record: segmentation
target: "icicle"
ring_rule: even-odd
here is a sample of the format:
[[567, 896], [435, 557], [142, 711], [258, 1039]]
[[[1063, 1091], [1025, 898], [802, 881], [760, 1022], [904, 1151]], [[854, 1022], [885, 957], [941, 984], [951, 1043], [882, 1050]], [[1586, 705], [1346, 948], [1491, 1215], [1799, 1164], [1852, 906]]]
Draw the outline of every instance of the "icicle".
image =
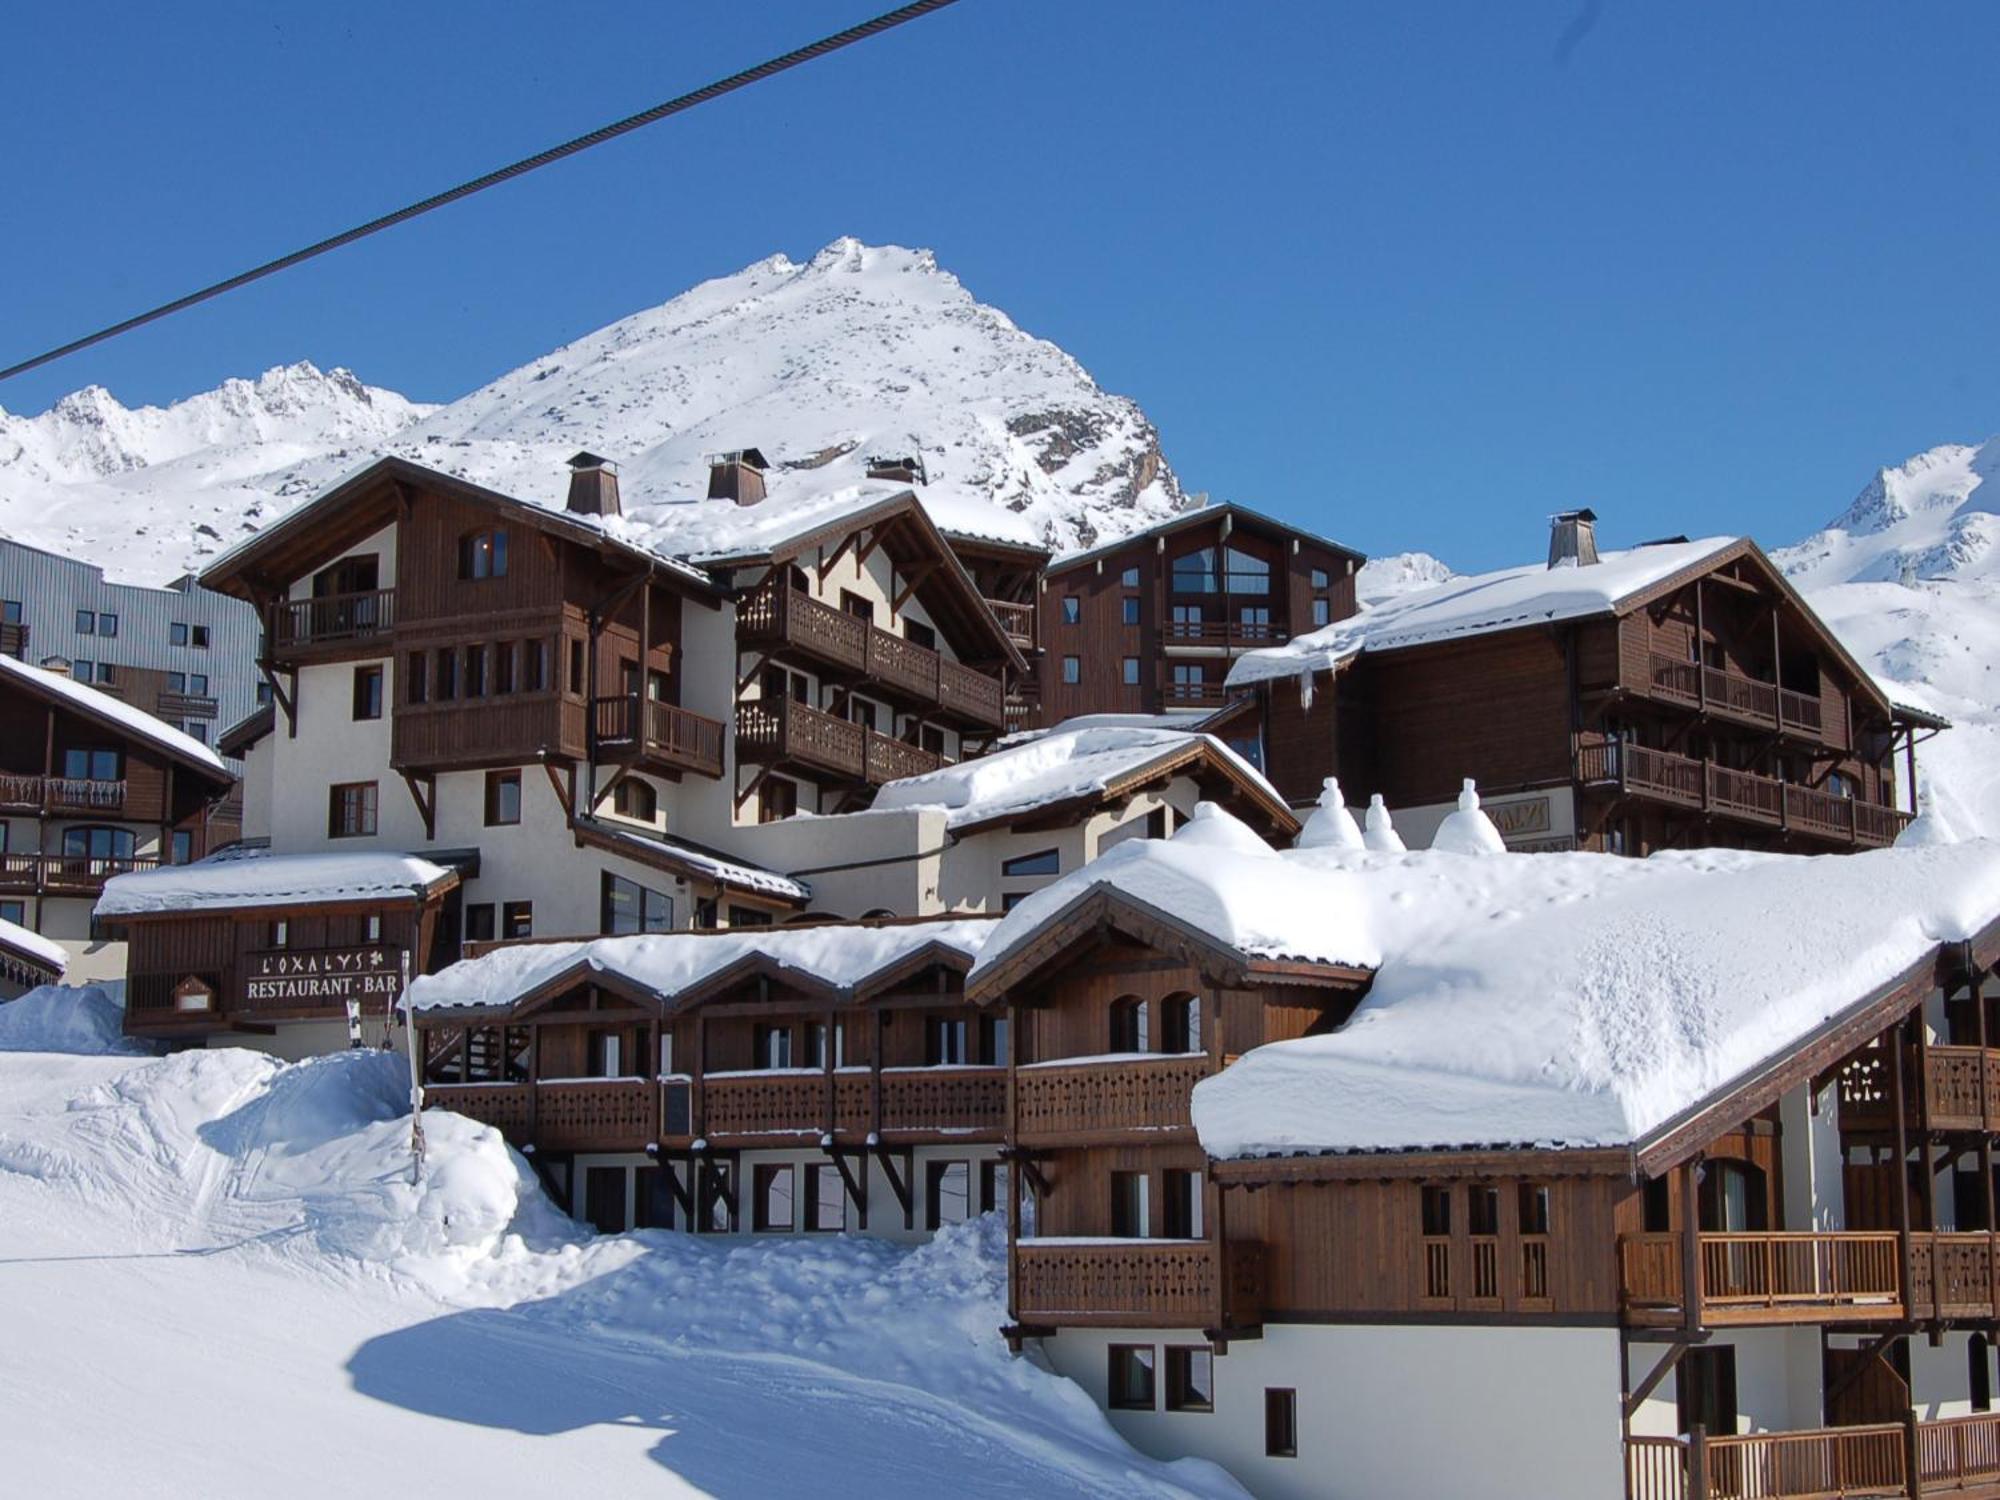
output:
[[1365, 846], [1372, 851], [1397, 853], [1406, 852], [1405, 842], [1396, 830], [1382, 794], [1372, 794], [1366, 814]]
[[1309, 816], [1296, 840], [1296, 847], [1303, 848], [1359, 849], [1364, 847], [1362, 833], [1346, 805], [1337, 778], [1325, 778], [1315, 811]]
[[1312, 707], [1314, 699], [1314, 673], [1311, 666], [1301, 668], [1298, 679], [1301, 712], [1309, 712]]
[[1431, 845], [1431, 849], [1470, 855], [1505, 854], [1506, 846], [1497, 828], [1481, 809], [1474, 779], [1465, 778], [1456, 811], [1446, 817], [1440, 825]]

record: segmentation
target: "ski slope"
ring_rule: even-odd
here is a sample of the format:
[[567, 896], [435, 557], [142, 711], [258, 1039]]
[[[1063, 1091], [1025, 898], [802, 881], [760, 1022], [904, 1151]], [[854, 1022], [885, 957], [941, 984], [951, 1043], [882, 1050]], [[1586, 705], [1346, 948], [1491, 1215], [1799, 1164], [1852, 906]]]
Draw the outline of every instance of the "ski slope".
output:
[[0, 1466], [6, 1493], [44, 1497], [345, 1497], [357, 1494], [705, 1496], [867, 1495], [887, 1500], [1030, 1495], [1216, 1497], [1244, 1494], [1221, 1470], [1193, 1461], [1161, 1465], [1127, 1448], [1079, 1389], [1004, 1351], [1001, 1227], [989, 1219], [911, 1251], [858, 1237], [713, 1240], [655, 1232], [592, 1239], [555, 1213], [496, 1133], [454, 1115], [427, 1114], [431, 1161], [422, 1187], [411, 1186], [399, 1059], [356, 1053], [287, 1066], [245, 1051], [187, 1052], [163, 1059], [118, 1052], [116, 1003], [102, 992], [66, 990], [0, 1006], [0, 1396]]

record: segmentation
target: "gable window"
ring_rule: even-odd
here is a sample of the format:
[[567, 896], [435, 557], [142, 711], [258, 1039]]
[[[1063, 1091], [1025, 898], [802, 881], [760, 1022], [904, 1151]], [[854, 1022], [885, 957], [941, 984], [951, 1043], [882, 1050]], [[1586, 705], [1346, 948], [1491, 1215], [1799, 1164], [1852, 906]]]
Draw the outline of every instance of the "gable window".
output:
[[1166, 1409], [1170, 1411], [1213, 1412], [1214, 1390], [1212, 1351], [1207, 1345], [1197, 1346], [1171, 1346], [1166, 1349]]
[[64, 750], [63, 773], [64, 779], [100, 782], [114, 782], [120, 779], [120, 752], [114, 749], [71, 748]]
[[793, 1065], [793, 1034], [791, 1026], [759, 1023], [754, 1032], [755, 1066], [764, 1070], [788, 1069]]
[[1062, 683], [1073, 685], [1080, 683], [1081, 673], [1081, 662], [1078, 656], [1069, 655], [1062, 658]]
[[1110, 1174], [1111, 1200], [1110, 1205], [1111, 1233], [1115, 1238], [1134, 1239], [1150, 1237], [1150, 1178], [1145, 1171], [1115, 1171]]
[[672, 898], [665, 893], [609, 872], [602, 874], [600, 931], [608, 936], [669, 931], [672, 925]]
[[1024, 877], [1053, 875], [1059, 873], [1060, 865], [1059, 850], [1053, 848], [1019, 856], [1005, 861], [1002, 866], [1002, 875], [1009, 877]]
[[1321, 568], [1312, 568], [1310, 572], [1310, 586], [1315, 590], [1325, 590], [1331, 585], [1328, 570]]
[[590, 1076], [600, 1078], [616, 1078], [622, 1076], [622, 1047], [620, 1034], [615, 1031], [592, 1031], [588, 1040]]
[[532, 936], [533, 930], [532, 901], [510, 901], [502, 904], [502, 936], [508, 939], [524, 939]]
[[1108, 1351], [1108, 1404], [1115, 1409], [1152, 1411], [1155, 1407], [1155, 1373], [1156, 1351], [1152, 1345], [1111, 1345]]
[[1225, 551], [1226, 572], [1226, 590], [1233, 594], [1266, 594], [1270, 592], [1271, 564], [1266, 560], [1230, 546]]
[[487, 773], [485, 780], [485, 826], [499, 826], [518, 825], [521, 820], [521, 777], [519, 771], [496, 771]]
[[628, 776], [617, 784], [613, 796], [614, 811], [622, 816], [640, 821], [653, 822], [657, 815], [657, 793], [651, 784], [634, 776]]
[[906, 618], [903, 623], [903, 634], [911, 643], [930, 650], [936, 650], [936, 631], [929, 625]]
[[1219, 592], [1216, 553], [1214, 548], [1202, 548], [1176, 556], [1171, 565], [1171, 586], [1173, 592], [1202, 594]]
[[1073, 595], [1064, 595], [1061, 600], [1061, 620], [1064, 625], [1075, 625], [1080, 623], [1080, 597]]
[[373, 836], [377, 831], [378, 795], [376, 782], [334, 784], [329, 791], [329, 837]]
[[1140, 569], [1136, 566], [1124, 568], [1120, 576], [1121, 586], [1127, 588], [1138, 588], [1140, 583]]
[[354, 668], [352, 683], [352, 718], [357, 721], [381, 719], [382, 713], [383, 669], [377, 665]]
[[508, 547], [506, 530], [497, 528], [470, 533], [459, 538], [458, 575], [461, 580], [478, 580], [503, 577], [507, 574]]
[[754, 1189], [753, 1226], [757, 1232], [791, 1232], [794, 1227], [794, 1173], [790, 1164], [760, 1164], [754, 1170]]
[[413, 651], [407, 655], [405, 672], [406, 684], [406, 701], [411, 704], [421, 704], [426, 702], [428, 697], [428, 655], [422, 651]]
[[1151, 1051], [1148, 1008], [1144, 1000], [1134, 996], [1126, 996], [1114, 1001], [1109, 1012], [1110, 1025], [1109, 1048], [1113, 1053], [1141, 1053]]
[[272, 949], [286, 949], [289, 943], [289, 922], [281, 919], [269, 923], [267, 931], [267, 946]]
[[933, 1161], [927, 1164], [926, 1189], [927, 1226], [932, 1229], [963, 1222], [972, 1216], [970, 1163], [963, 1160], [953, 1161]]

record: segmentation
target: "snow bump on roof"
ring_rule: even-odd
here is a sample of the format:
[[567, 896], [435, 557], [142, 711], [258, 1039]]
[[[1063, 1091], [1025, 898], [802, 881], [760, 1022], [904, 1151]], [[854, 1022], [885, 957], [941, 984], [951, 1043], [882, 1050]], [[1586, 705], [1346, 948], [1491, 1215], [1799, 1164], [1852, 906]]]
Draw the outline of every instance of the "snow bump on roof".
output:
[[233, 775], [213, 748], [172, 727], [150, 714], [68, 676], [43, 669], [11, 657], [0, 655], [0, 676], [11, 676], [31, 689], [65, 701], [77, 710], [116, 723], [120, 728], [185, 761], [197, 763], [232, 781]]
[[1278, 645], [1245, 653], [1233, 666], [1226, 681], [1231, 688], [1301, 673], [1333, 670], [1364, 651], [1386, 651], [1493, 632], [1612, 613], [1621, 602], [1737, 544], [1738, 538], [1716, 537], [1690, 542], [1666, 543], [1604, 553], [1598, 563], [1586, 566], [1537, 564], [1463, 577], [1393, 596], [1349, 618]]
[[68, 963], [68, 952], [59, 944], [23, 926], [0, 918], [0, 948], [9, 948], [34, 962], [61, 974], [66, 970]]
[[409, 896], [416, 887], [426, 890], [454, 877], [453, 870], [410, 854], [394, 852], [349, 852], [281, 855], [254, 849], [228, 850], [193, 863], [119, 875], [107, 882], [94, 914], [106, 918], [265, 906], [287, 906]]
[[849, 990], [933, 944], [942, 945], [972, 958], [998, 925], [987, 917], [868, 926], [837, 924], [789, 928], [754, 928], [720, 933], [686, 932], [502, 947], [414, 981], [408, 995], [414, 1010], [507, 1006], [577, 968], [613, 975], [669, 998], [750, 958], [761, 958], [829, 987]]

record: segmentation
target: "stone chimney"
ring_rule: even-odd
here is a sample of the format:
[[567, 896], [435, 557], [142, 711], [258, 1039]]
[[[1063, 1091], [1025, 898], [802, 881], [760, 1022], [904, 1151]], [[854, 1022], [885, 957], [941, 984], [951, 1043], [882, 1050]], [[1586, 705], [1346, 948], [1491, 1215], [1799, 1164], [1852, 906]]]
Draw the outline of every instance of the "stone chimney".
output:
[[566, 508], [569, 512], [582, 515], [617, 516], [622, 514], [618, 480], [615, 468], [608, 460], [586, 451], [580, 451], [569, 460], [571, 474]]
[[866, 461], [867, 479], [888, 481], [913, 485], [927, 484], [927, 474], [921, 457], [912, 455], [899, 457], [881, 456], [869, 457]]
[[1551, 569], [1564, 565], [1587, 566], [1596, 564], [1599, 560], [1594, 533], [1595, 513], [1588, 508], [1558, 513], [1551, 517], [1551, 529], [1547, 565]]
[[740, 506], [753, 506], [765, 498], [767, 462], [763, 454], [755, 447], [715, 454], [710, 457], [709, 499], [728, 499]]

